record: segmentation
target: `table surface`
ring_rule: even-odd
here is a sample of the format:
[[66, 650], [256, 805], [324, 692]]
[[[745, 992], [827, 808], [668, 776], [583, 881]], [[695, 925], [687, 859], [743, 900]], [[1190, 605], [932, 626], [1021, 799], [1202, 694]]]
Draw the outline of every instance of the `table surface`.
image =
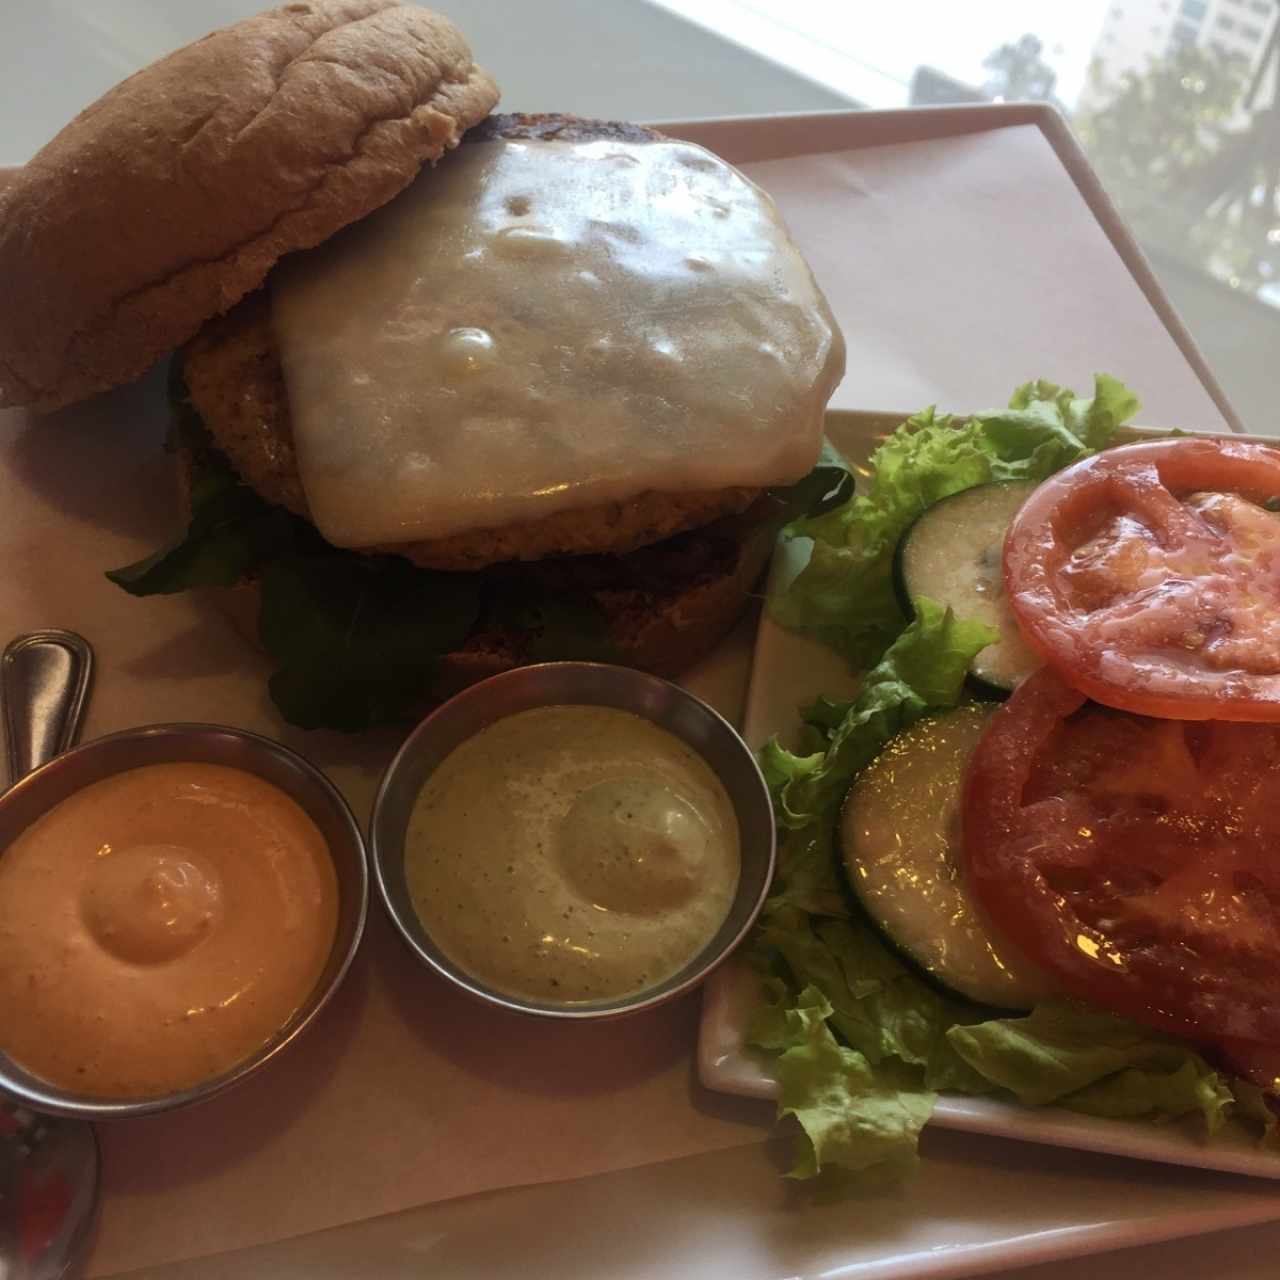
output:
[[[946, 1134], [928, 1134], [923, 1179], [887, 1215], [881, 1202], [853, 1206], [845, 1218], [797, 1213], [776, 1179], [776, 1155], [768, 1142], [608, 1174], [583, 1182], [555, 1183], [467, 1197], [235, 1255], [206, 1258], [131, 1274], [192, 1280], [244, 1274], [291, 1276], [420, 1274], [424, 1261], [447, 1275], [641, 1275], [662, 1272], [701, 1276], [776, 1277], [844, 1273], [892, 1247], [894, 1222], [918, 1224], [941, 1204], [930, 1274], [962, 1274], [984, 1266], [979, 1252], [948, 1262], [945, 1248], [964, 1237], [961, 1183], [982, 1181], [986, 1195], [1009, 1196], [1038, 1181], [1060, 1196], [1061, 1225], [1092, 1221], [1117, 1194], [1134, 1197], [1187, 1194], [1190, 1207], [1197, 1188], [1239, 1186], [1231, 1180], [1153, 1170], [1127, 1162]], [[515, 109], [554, 106], [584, 114], [655, 120], [777, 111], [830, 109], [842, 99], [639, 0], [601, 6], [586, 0], [544, 0], [534, 12], [499, 0], [471, 0], [467, 35], [504, 85], [504, 104]], [[23, 6], [6, 15], [7, 40], [0, 47], [0, 162], [20, 163], [52, 132], [111, 83], [172, 47], [259, 7], [250, 1], [68, 0], [61, 4]], [[1247, 1278], [1273, 1275], [1280, 1224], [1130, 1250], [1090, 1262], [1088, 1273], [1106, 1280], [1142, 1266], [1171, 1279], [1209, 1274]], [[1030, 1280], [1061, 1280], [1079, 1274], [1080, 1262], [1066, 1261], [1007, 1273]], [[747, 1139], [764, 1112], [724, 1104], [724, 1122]], [[32, 618], [5, 618], [11, 630], [35, 624]], [[665, 1224], [657, 1242], [648, 1226], [656, 1216]], [[447, 1161], [449, 1153], [435, 1150], [422, 1158]], [[580, 33], [577, 43], [563, 40], [565, 29]]]

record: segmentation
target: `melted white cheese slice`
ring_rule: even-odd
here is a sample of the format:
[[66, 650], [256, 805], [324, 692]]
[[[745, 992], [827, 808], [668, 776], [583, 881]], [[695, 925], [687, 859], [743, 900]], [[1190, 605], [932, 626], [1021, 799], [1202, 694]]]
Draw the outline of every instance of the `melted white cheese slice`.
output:
[[285, 261], [272, 277], [273, 319], [288, 392], [300, 473], [315, 523], [329, 541], [346, 548], [401, 543], [508, 525], [656, 491], [673, 492], [790, 482], [808, 473], [820, 450], [823, 408], [844, 370], [844, 341], [812, 276], [767, 195], [702, 148], [674, 143], [520, 141], [466, 144], [387, 206], [316, 250]]

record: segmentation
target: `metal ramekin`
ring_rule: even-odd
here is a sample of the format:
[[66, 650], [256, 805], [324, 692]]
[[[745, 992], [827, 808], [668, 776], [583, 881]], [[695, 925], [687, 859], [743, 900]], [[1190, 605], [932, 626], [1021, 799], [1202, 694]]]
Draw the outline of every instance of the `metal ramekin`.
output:
[[[474, 997], [516, 1012], [568, 1020], [612, 1018], [650, 1008], [679, 996], [704, 980], [744, 940], [766, 899], [775, 863], [775, 827], [768, 791], [751, 751], [730, 724], [697, 697], [665, 680], [629, 668], [585, 662], [560, 662], [513, 669], [464, 690], [423, 721], [406, 741], [382, 778], [371, 820], [370, 851], [375, 882], [385, 908], [404, 941], [421, 962]], [[724, 786], [735, 809], [740, 833], [740, 873], [737, 891], [725, 921], [710, 942], [682, 969], [658, 985], [628, 996], [596, 1002], [553, 1003], [520, 998], [494, 990], [452, 962], [436, 945], [412, 907], [404, 871], [404, 834], [416, 799], [431, 773], [459, 745], [490, 724], [520, 711], [552, 705], [585, 705], [609, 707], [638, 714], [674, 734], [700, 754]]]
[[34, 820], [83, 787], [112, 775], [149, 764], [206, 763], [237, 768], [272, 783], [297, 802], [317, 826], [328, 846], [337, 877], [339, 907], [336, 935], [326, 966], [305, 1002], [268, 1042], [227, 1072], [180, 1091], [143, 1098], [107, 1098], [80, 1094], [51, 1085], [24, 1070], [0, 1052], [0, 1090], [35, 1111], [94, 1120], [118, 1119], [170, 1110], [210, 1098], [253, 1075], [300, 1035], [332, 997], [347, 972], [363, 932], [368, 902], [368, 865], [362, 835], [343, 797], [321, 772], [302, 757], [270, 739], [238, 729], [208, 724], [162, 724], [116, 733], [95, 740], [59, 756], [27, 775], [0, 798], [0, 855]]

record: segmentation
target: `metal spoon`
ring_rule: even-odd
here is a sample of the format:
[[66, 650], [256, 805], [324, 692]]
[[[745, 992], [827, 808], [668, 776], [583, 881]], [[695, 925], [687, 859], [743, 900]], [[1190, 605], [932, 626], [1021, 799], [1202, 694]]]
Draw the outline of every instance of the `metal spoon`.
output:
[[[0, 1276], [7, 1280], [55, 1280], [68, 1275], [81, 1257], [88, 1240], [98, 1196], [99, 1156], [95, 1134], [90, 1123], [37, 1115], [0, 1097]], [[6, 647], [0, 659], [0, 685], [9, 786], [76, 743], [80, 730], [92, 675], [92, 649], [82, 637], [68, 631], [46, 630], [20, 635]]]

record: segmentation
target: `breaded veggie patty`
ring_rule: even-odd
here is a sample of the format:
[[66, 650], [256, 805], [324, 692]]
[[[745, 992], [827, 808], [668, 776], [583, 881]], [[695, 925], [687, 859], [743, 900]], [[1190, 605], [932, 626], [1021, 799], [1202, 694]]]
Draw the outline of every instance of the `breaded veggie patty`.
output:
[[[308, 518], [310, 514], [297, 467], [287, 394], [271, 326], [267, 293], [260, 290], [221, 318], [210, 322], [185, 350], [184, 372], [191, 399], [208, 429], [241, 477], [268, 501]], [[531, 561], [553, 556], [588, 554], [622, 554], [747, 509], [761, 494], [757, 488], [730, 488], [721, 490], [675, 493], [645, 492], [632, 499], [575, 511], [559, 512], [531, 522], [469, 532], [444, 538], [369, 549], [394, 552], [425, 568], [464, 571], [510, 561]]]

